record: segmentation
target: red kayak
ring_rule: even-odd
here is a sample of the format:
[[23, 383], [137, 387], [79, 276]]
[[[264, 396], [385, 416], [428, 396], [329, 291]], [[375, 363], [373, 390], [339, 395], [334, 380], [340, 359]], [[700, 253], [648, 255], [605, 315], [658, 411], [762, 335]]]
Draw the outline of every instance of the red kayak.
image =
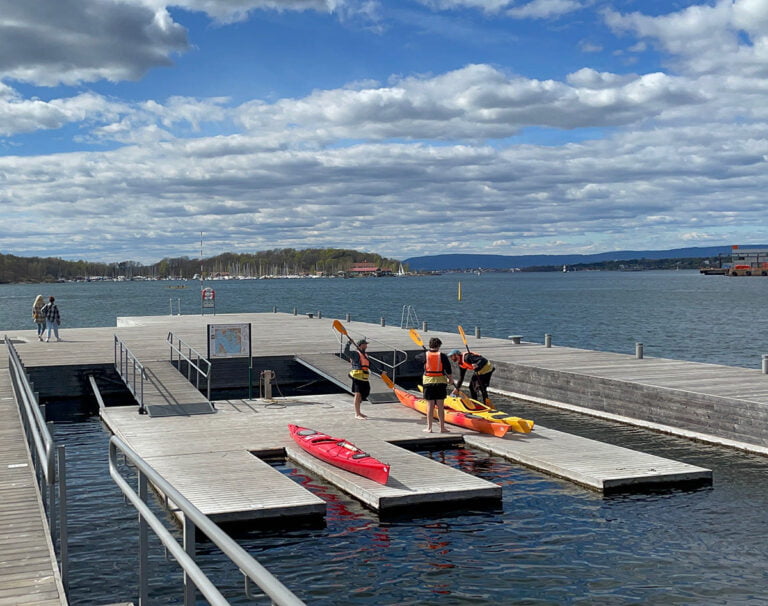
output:
[[[510, 428], [509, 424], [490, 421], [476, 414], [460, 412], [445, 408], [445, 421], [451, 424], [500, 437], [504, 436]], [[426, 415], [428, 410], [428, 403], [423, 399], [418, 396], [397, 387], [393, 386], [394, 391], [401, 403], [406, 406], [414, 409]], [[435, 409], [435, 419], [438, 413]]]
[[344, 439], [335, 438], [323, 433], [311, 429], [289, 424], [288, 426], [291, 437], [301, 448], [310, 454], [328, 463], [350, 472], [363, 476], [382, 484], [386, 485], [391, 467], [379, 461]]

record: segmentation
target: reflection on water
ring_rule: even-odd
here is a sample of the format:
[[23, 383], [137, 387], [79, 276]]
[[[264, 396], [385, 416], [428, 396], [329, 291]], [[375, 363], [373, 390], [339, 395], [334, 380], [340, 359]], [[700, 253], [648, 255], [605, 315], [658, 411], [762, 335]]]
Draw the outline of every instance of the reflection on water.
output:
[[[503, 486], [503, 504], [500, 509], [472, 508], [446, 513], [425, 511], [384, 521], [359, 503], [290, 463], [275, 464], [278, 469], [328, 502], [325, 528], [239, 530], [236, 540], [305, 601], [311, 604], [623, 604], [760, 604], [768, 590], [768, 546], [763, 538], [768, 522], [768, 488], [764, 487], [768, 463], [766, 459], [521, 403], [505, 401], [504, 405], [551, 427], [712, 468], [715, 474], [715, 486], [690, 491], [662, 490], [606, 497], [469, 448], [419, 452], [423, 455]], [[72, 603], [88, 605], [135, 599], [135, 517], [106, 474], [107, 435], [96, 420], [84, 423], [56, 426], [57, 438], [66, 442], [71, 476]], [[199, 561], [234, 604], [251, 603], [242, 594], [243, 577], [208, 543], [200, 544]], [[153, 557], [153, 603], [180, 603], [176, 567], [157, 549]]]

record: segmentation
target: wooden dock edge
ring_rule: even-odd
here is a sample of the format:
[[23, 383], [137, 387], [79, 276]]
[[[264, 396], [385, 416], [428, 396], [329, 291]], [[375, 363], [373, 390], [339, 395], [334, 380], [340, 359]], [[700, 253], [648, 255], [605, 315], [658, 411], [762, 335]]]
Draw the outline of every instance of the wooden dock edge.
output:
[[754, 444], [736, 441], [710, 434], [706, 434], [672, 426], [643, 420], [571, 404], [563, 402], [496, 388], [490, 388], [488, 392], [519, 400], [586, 415], [602, 419], [651, 430], [656, 432], [683, 438], [698, 442], [721, 446], [763, 456], [768, 456], [768, 447], [764, 447]]

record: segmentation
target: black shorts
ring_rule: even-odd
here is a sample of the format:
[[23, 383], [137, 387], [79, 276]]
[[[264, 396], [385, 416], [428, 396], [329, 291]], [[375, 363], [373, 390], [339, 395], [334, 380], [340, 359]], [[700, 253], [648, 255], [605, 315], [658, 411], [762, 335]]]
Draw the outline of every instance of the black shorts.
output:
[[361, 400], [367, 400], [371, 390], [370, 383], [369, 381], [360, 380], [352, 378], [352, 393], [361, 393]]
[[425, 400], [445, 400], [447, 393], [447, 383], [438, 383], [436, 384], [425, 384], [423, 387], [423, 396]]

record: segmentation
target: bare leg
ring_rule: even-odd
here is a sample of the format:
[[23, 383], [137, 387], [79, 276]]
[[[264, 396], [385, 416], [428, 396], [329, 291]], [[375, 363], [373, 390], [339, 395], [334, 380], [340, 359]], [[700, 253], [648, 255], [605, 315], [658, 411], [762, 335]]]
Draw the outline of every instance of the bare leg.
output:
[[362, 396], [358, 391], [354, 395], [354, 399], [355, 419], [366, 419], [367, 417], [361, 412], [361, 408]]
[[444, 400], [440, 400], [435, 403], [437, 404], [438, 416], [440, 427], [440, 433], [449, 433], [445, 426], [445, 415]]
[[430, 433], [432, 432], [432, 425], [436, 401], [432, 400], [428, 400], [427, 423], [426, 427], [423, 431]]

